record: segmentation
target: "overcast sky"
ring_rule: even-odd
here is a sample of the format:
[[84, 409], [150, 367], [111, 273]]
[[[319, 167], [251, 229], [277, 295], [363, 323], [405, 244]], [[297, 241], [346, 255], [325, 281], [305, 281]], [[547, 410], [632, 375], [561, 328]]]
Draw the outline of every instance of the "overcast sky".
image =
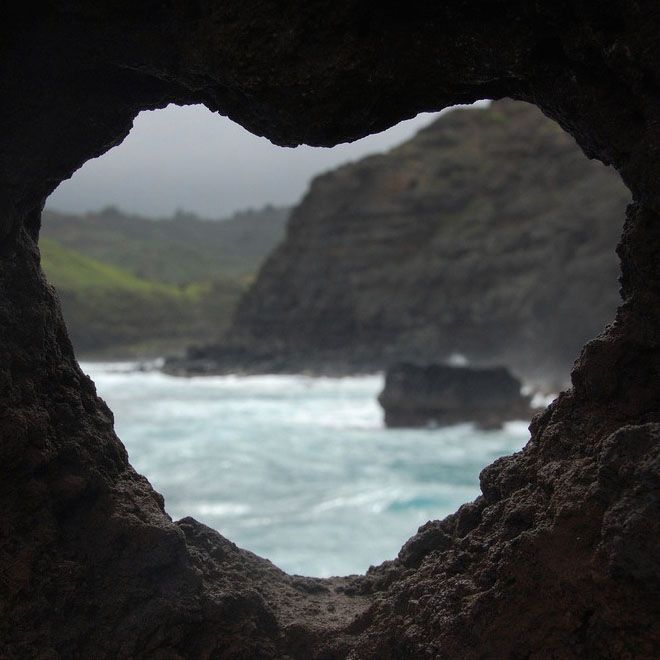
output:
[[304, 193], [311, 178], [316, 174], [367, 154], [385, 150], [407, 139], [436, 116], [431, 114], [419, 115], [384, 132], [350, 144], [339, 145], [331, 149], [306, 147], [291, 149], [274, 146], [264, 138], [256, 137], [228, 119], [212, 113], [202, 106], [170, 107], [163, 110], [142, 113], [137, 117], [133, 130], [123, 143], [99, 158], [88, 162], [69, 180], [62, 183], [48, 201], [48, 206], [62, 211], [81, 212], [114, 205], [128, 211], [151, 216], [169, 216], [178, 209], [194, 212], [204, 217], [217, 218], [248, 207], [260, 207], [268, 203], [280, 205], [296, 203]]

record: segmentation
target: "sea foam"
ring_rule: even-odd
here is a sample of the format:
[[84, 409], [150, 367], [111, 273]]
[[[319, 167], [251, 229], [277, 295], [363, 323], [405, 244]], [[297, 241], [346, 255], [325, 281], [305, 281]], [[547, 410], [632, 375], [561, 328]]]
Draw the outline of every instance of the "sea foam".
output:
[[130, 363], [85, 363], [82, 368], [94, 378], [99, 392], [115, 413], [117, 431], [129, 451], [131, 462], [164, 495], [168, 512], [175, 518], [191, 515], [240, 545], [265, 557], [289, 572], [317, 576], [363, 572], [368, 566], [394, 557], [402, 544], [427, 520], [442, 518], [479, 494], [478, 473], [496, 458], [520, 449], [528, 441], [527, 421], [507, 423], [501, 431], [477, 431], [470, 423], [437, 429], [385, 430], [376, 397], [382, 386], [382, 377], [318, 378], [292, 375], [177, 378]]

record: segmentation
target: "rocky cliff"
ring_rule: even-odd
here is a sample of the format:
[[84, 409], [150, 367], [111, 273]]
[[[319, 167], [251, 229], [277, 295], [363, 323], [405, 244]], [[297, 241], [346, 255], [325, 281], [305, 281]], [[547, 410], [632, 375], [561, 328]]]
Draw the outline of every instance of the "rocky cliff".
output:
[[[268, 3], [252, 0], [216, 3], [53, 0], [49, 3], [9, 3], [0, 24], [2, 149], [0, 155], [0, 655], [9, 658], [295, 658], [381, 660], [408, 658], [650, 659], [660, 657], [660, 289], [660, 201], [659, 10], [656, 0], [504, 1], [389, 3], [374, 4], [347, 0]], [[171, 521], [162, 498], [131, 466], [108, 409], [76, 362], [58, 302], [40, 269], [38, 241], [41, 210], [48, 194], [85, 161], [121, 142], [139, 110], [200, 102], [280, 144], [331, 145], [377, 131], [420, 111], [504, 96], [534, 103], [575, 137], [585, 153], [615, 167], [632, 193], [619, 246], [622, 300], [612, 324], [584, 346], [572, 372], [572, 386], [532, 422], [530, 443], [519, 453], [498, 460], [480, 474], [481, 496], [444, 520], [427, 522], [392, 561], [350, 578], [314, 580], [290, 576], [191, 519]]]
[[580, 346], [610, 322], [617, 305], [617, 225], [630, 195], [613, 171], [587, 160], [570, 136], [531, 105], [500, 100], [488, 108], [456, 110], [441, 117], [409, 141], [388, 153], [372, 156], [317, 177], [290, 220], [286, 240], [265, 263], [255, 284], [241, 301], [225, 346], [197, 351], [198, 366], [212, 370], [215, 359], [220, 369], [357, 371], [379, 370], [400, 359], [429, 364], [457, 352], [481, 363], [507, 364], [525, 376], [565, 383]]

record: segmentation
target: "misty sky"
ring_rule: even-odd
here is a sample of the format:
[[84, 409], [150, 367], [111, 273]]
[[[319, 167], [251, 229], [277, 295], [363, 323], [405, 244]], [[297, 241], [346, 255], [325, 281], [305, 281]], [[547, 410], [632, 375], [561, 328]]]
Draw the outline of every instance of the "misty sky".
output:
[[114, 204], [127, 211], [153, 216], [170, 216], [178, 209], [194, 212], [204, 217], [217, 218], [248, 207], [260, 207], [268, 203], [281, 205], [296, 203], [304, 193], [311, 178], [318, 173], [371, 153], [385, 150], [409, 138], [420, 128], [432, 121], [435, 115], [423, 114], [379, 134], [329, 149], [302, 146], [295, 149], [276, 147], [264, 138], [256, 137], [228, 119], [212, 113], [202, 106], [170, 107], [163, 110], [142, 113], [137, 117], [133, 130], [123, 143], [101, 157], [86, 163], [70, 180], [63, 182], [48, 200], [48, 207], [64, 211], [83, 212]]

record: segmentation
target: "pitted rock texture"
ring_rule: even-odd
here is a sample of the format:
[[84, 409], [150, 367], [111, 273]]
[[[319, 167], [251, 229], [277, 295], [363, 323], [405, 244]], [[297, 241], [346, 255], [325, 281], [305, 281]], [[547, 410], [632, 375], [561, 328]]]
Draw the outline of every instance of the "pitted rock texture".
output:
[[335, 373], [383, 370], [399, 360], [427, 365], [459, 352], [473, 364], [507, 365], [520, 375], [553, 388], [567, 384], [571, 366], [582, 345], [605, 327], [616, 310], [618, 265], [614, 250], [620, 233], [619, 221], [631, 196], [612, 170], [586, 160], [570, 136], [528, 104], [500, 101], [487, 108], [458, 109], [438, 119], [412, 139], [389, 152], [368, 157], [319, 176], [293, 214], [285, 240], [268, 259], [254, 285], [242, 299], [226, 339], [220, 345], [191, 349], [188, 359], [169, 361], [169, 371], [318, 371]]
[[[0, 156], [0, 391], [0, 646], [5, 658], [652, 658], [660, 656], [659, 466], [660, 382], [660, 143], [658, 5], [652, 0], [437, 3], [286, 2], [78, 2], [11, 4], [0, 27], [3, 146]], [[162, 499], [130, 466], [108, 410], [76, 363], [57, 302], [40, 270], [37, 242], [41, 208], [47, 194], [84, 162], [123, 140], [137, 111], [173, 103], [203, 103], [281, 144], [333, 144], [381, 129], [402, 118], [455, 103], [505, 96], [534, 103], [575, 137], [585, 153], [615, 166], [633, 195], [620, 245], [622, 302], [612, 326], [584, 347], [572, 373], [573, 387], [533, 421], [531, 441], [522, 452], [496, 462], [481, 474], [482, 496], [447, 519], [425, 524], [395, 559], [360, 577], [320, 580], [291, 577], [188, 518], [174, 524], [164, 512]]]

